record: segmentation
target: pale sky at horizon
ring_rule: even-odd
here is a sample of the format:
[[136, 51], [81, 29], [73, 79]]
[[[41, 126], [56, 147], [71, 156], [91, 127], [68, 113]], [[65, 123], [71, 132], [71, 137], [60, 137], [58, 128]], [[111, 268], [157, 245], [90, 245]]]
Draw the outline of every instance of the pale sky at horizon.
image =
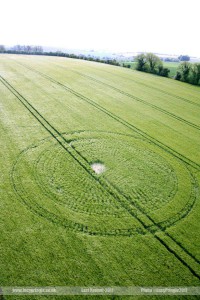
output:
[[199, 26], [200, 4], [200, 0], [192, 0], [188, 1], [180, 0], [77, 0], [70, 1], [66, 0], [36, 0], [32, 1], [24, 0], [7, 0], [1, 2], [0, 27], [0, 43], [9, 46], [18, 44], [27, 45], [37, 45], [68, 48], [71, 49], [89, 49], [122, 52], [136, 52], [140, 51], [173, 54], [185, 54], [200, 57]]

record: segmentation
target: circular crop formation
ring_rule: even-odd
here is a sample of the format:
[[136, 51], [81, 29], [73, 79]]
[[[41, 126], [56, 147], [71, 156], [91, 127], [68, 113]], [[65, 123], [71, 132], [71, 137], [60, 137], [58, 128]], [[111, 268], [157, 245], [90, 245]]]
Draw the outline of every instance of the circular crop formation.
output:
[[18, 157], [13, 167], [11, 177], [14, 188], [23, 203], [34, 213], [56, 224], [72, 230], [95, 235], [123, 235], [128, 236], [138, 233], [144, 233], [149, 229], [155, 227], [155, 231], [159, 229], [163, 230], [187, 215], [193, 207], [196, 197], [196, 183], [194, 178], [183, 163], [170, 154], [151, 143], [134, 136], [115, 133], [103, 132], [82, 131], [69, 134], [63, 134], [62, 145], [52, 138], [45, 139], [23, 151]]

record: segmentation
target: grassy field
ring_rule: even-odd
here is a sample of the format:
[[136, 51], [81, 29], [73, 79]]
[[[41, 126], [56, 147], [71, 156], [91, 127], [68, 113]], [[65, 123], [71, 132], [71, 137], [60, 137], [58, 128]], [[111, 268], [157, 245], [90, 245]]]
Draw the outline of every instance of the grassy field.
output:
[[169, 69], [170, 69], [169, 77], [172, 77], [173, 78], [176, 74], [178, 67], [180, 64], [179, 62], [164, 62], [163, 65]]
[[[0, 157], [1, 166], [0, 263], [0, 286], [7, 286], [200, 286], [200, 224], [199, 220], [200, 208], [199, 184], [200, 180], [200, 89], [180, 82], [127, 69], [91, 62], [62, 58], [31, 56], [0, 55], [0, 134], [1, 138]], [[15, 296], [15, 299], [47, 299], [43, 296]], [[91, 168], [94, 163], [101, 163], [103, 172], [98, 174]], [[51, 299], [67, 299], [60, 297], [51, 296]], [[14, 299], [11, 295], [4, 299]], [[119, 299], [107, 296], [108, 299]]]

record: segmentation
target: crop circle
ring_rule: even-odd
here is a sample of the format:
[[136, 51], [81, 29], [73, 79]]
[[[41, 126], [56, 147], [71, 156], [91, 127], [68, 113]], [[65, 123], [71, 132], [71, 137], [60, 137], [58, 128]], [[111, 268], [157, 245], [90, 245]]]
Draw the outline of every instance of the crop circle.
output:
[[[186, 167], [171, 155], [158, 148], [146, 141], [134, 136], [107, 132], [84, 131], [76, 133], [64, 134], [65, 144], [63, 148], [52, 138], [45, 139], [23, 151], [19, 156], [13, 167], [11, 179], [15, 190], [22, 201], [32, 212], [57, 224], [73, 230], [98, 235], [131, 235], [137, 233], [144, 233], [144, 229], [137, 217], [137, 209], [147, 217], [153, 217], [156, 224], [165, 224], [165, 228], [178, 221], [186, 213], [179, 214], [186, 207], [188, 212], [195, 199], [192, 179]], [[177, 200], [184, 191], [185, 185], [188, 191], [176, 211], [175, 210]], [[90, 167], [96, 163], [105, 167], [103, 172], [96, 172]], [[29, 170], [28, 177], [23, 178], [23, 170], [28, 164]]]

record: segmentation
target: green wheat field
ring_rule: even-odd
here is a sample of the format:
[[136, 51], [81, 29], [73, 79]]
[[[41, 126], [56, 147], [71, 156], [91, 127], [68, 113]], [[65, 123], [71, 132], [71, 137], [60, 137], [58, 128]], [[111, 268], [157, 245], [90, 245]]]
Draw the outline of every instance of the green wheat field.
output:
[[[200, 88], [173, 80], [129, 69], [80, 60], [37, 56], [9, 55], [0, 55], [0, 132], [1, 140], [0, 155], [1, 177], [0, 190], [1, 194], [0, 205], [0, 286], [6, 286], [161, 286], [200, 286], [200, 281], [200, 194], [199, 190], [200, 176]], [[46, 299], [46, 296], [4, 296], [5, 299]], [[112, 295], [103, 298], [118, 299]], [[50, 299], [67, 299], [51, 296]], [[83, 298], [95, 299], [95, 295]], [[78, 300], [81, 296], [71, 297]]]

